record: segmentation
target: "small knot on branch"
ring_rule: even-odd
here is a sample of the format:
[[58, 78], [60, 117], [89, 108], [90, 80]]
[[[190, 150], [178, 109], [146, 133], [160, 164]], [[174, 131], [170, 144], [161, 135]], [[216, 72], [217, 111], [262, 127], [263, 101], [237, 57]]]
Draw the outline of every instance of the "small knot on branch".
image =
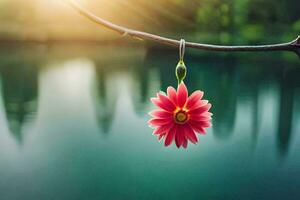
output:
[[126, 32], [125, 30], [121, 35], [121, 37], [126, 37], [128, 34], [127, 30]]
[[299, 36], [293, 41], [292, 41], [291, 45], [295, 47], [294, 53], [295, 52], [298, 56], [300, 60], [300, 36]]
[[292, 45], [299, 46], [300, 48], [300, 36], [298, 36], [292, 43]]

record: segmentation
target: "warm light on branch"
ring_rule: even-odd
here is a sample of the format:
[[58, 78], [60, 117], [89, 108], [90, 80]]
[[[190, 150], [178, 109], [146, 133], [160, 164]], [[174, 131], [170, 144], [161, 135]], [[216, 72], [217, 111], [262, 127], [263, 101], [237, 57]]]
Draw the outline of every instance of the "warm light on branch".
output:
[[[107, 28], [115, 31], [122, 35], [127, 35], [135, 38], [139, 38], [144, 40], [148, 40], [152, 41], [171, 46], [179, 47], [181, 41], [177, 40], [168, 38], [149, 33], [127, 28], [110, 22], [95, 15], [90, 12], [82, 7], [76, 2], [72, 0], [64, 0], [72, 6], [76, 10], [82, 15], [86, 17], [92, 21], [103, 26]], [[290, 42], [266, 45], [236, 46], [230, 46], [216, 45], [206, 44], [191, 42], [186, 42], [186, 48], [192, 48], [213, 51], [227, 51], [225, 52], [232, 51], [291, 51], [296, 53], [300, 57], [300, 35], [296, 39]]]

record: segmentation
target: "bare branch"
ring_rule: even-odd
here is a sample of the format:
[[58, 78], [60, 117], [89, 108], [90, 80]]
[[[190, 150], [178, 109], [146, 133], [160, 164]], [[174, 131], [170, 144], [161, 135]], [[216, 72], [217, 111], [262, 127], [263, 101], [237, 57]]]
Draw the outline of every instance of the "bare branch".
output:
[[[81, 6], [73, 0], [64, 0], [82, 15], [94, 22], [103, 26], [107, 28], [115, 31], [122, 35], [127, 35], [144, 40], [148, 40], [152, 41], [171, 46], [179, 47], [180, 41], [178, 40], [168, 38], [157, 35], [128, 28], [112, 23], [93, 14]], [[300, 35], [295, 40], [285, 43], [271, 44], [267, 45], [235, 46], [228, 46], [218, 45], [206, 44], [191, 42], [186, 42], [186, 47], [205, 50], [216, 51], [226, 51], [224, 52], [231, 51], [292, 51], [296, 53], [300, 57]]]

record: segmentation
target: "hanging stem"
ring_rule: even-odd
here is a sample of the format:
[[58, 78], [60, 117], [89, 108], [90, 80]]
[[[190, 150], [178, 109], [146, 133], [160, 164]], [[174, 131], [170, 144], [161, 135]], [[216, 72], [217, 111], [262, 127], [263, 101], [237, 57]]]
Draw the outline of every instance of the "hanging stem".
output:
[[[179, 47], [180, 41], [145, 32], [139, 31], [114, 24], [93, 14], [81, 6], [73, 0], [64, 0], [82, 15], [90, 20], [107, 28], [115, 31], [119, 33], [124, 36], [127, 35], [144, 40], [148, 40], [152, 41], [171, 46]], [[185, 45], [188, 48], [192, 48], [204, 50], [229, 52], [234, 51], [291, 51], [296, 53], [300, 57], [300, 36], [290, 42], [284, 43], [273, 44], [265, 45], [227, 46], [219, 45], [206, 44], [191, 42], [186, 42]]]
[[187, 74], [187, 69], [184, 63], [185, 46], [185, 40], [183, 39], [180, 40], [179, 49], [179, 61], [176, 67], [175, 72], [176, 77], [178, 82], [178, 85], [183, 82]]

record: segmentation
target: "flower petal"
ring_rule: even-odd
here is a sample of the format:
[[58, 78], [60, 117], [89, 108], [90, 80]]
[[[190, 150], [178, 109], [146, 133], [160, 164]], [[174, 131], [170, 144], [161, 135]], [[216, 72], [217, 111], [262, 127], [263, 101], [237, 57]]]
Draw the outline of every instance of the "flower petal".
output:
[[205, 105], [189, 111], [189, 114], [194, 115], [198, 115], [203, 114], [203, 113], [208, 111], [211, 107], [211, 104], [209, 103]]
[[169, 86], [167, 89], [167, 94], [169, 98], [173, 103], [175, 105], [177, 105], [177, 96], [176, 91], [173, 87]]
[[201, 134], [206, 134], [205, 126], [204, 128], [200, 123], [199, 123], [191, 120], [188, 122], [192, 129], [197, 132]]
[[196, 144], [198, 142], [198, 138], [194, 131], [190, 126], [190, 125], [187, 124], [184, 128], [186, 138], [190, 140], [192, 143]]
[[170, 130], [169, 132], [168, 130], [168, 132], [165, 139], [165, 146], [169, 146], [172, 142], [174, 138], [177, 126], [175, 124]]
[[152, 103], [159, 107], [160, 108], [166, 111], [172, 112], [174, 110], [171, 109], [166, 105], [158, 98], [151, 98]]
[[177, 102], [178, 106], [182, 108], [185, 104], [187, 100], [188, 94], [187, 88], [186, 87], [184, 83], [182, 83], [178, 86], [177, 93]]
[[200, 119], [205, 118], [209, 119], [213, 118], [211, 117], [213, 114], [209, 112], [204, 112], [200, 114], [196, 113], [189, 113], [189, 115], [191, 119], [196, 118], [202, 118]]
[[183, 125], [178, 125], [177, 128], [175, 135], [175, 141], [177, 148], [180, 148], [181, 144], [182, 146], [185, 138], [184, 137], [184, 130], [182, 126]]
[[188, 98], [186, 106], [187, 109], [192, 109], [196, 104], [197, 106], [197, 103], [201, 101], [201, 99], [203, 96], [204, 92], [203, 92], [199, 90], [198, 90], [194, 92], [193, 92]]
[[200, 100], [194, 103], [196, 104], [192, 105], [194, 106], [189, 109], [190, 110], [194, 110], [200, 107], [202, 107], [208, 104], [208, 100]]
[[172, 128], [173, 124], [174, 123], [167, 123], [169, 124], [162, 125], [157, 127], [153, 132], [153, 134], [157, 134], [155, 135], [159, 134], [163, 134], [167, 132]]
[[208, 128], [211, 127], [211, 122], [209, 120], [203, 121], [190, 120], [189, 122], [196, 124], [204, 128]]
[[153, 118], [149, 120], [148, 123], [153, 126], [159, 126], [167, 124], [171, 121], [167, 119], [161, 119]]
[[177, 108], [176, 107], [170, 99], [166, 96], [159, 93], [157, 95], [158, 97], [165, 106], [166, 107], [168, 111], [173, 111]]
[[186, 138], [184, 138], [183, 147], [186, 148], [187, 148], [187, 144], [188, 142]]
[[166, 134], [166, 132], [164, 133], [159, 135], [158, 141], [159, 140], [160, 141]]
[[189, 117], [190, 120], [199, 121], [210, 121], [212, 118], [213, 117], [202, 114], [198, 115], [200, 114], [190, 114]]
[[151, 112], [150, 111], [149, 115], [155, 118], [165, 119], [169, 119], [170, 117], [170, 120], [173, 116], [172, 113], [162, 110], [155, 110]]

